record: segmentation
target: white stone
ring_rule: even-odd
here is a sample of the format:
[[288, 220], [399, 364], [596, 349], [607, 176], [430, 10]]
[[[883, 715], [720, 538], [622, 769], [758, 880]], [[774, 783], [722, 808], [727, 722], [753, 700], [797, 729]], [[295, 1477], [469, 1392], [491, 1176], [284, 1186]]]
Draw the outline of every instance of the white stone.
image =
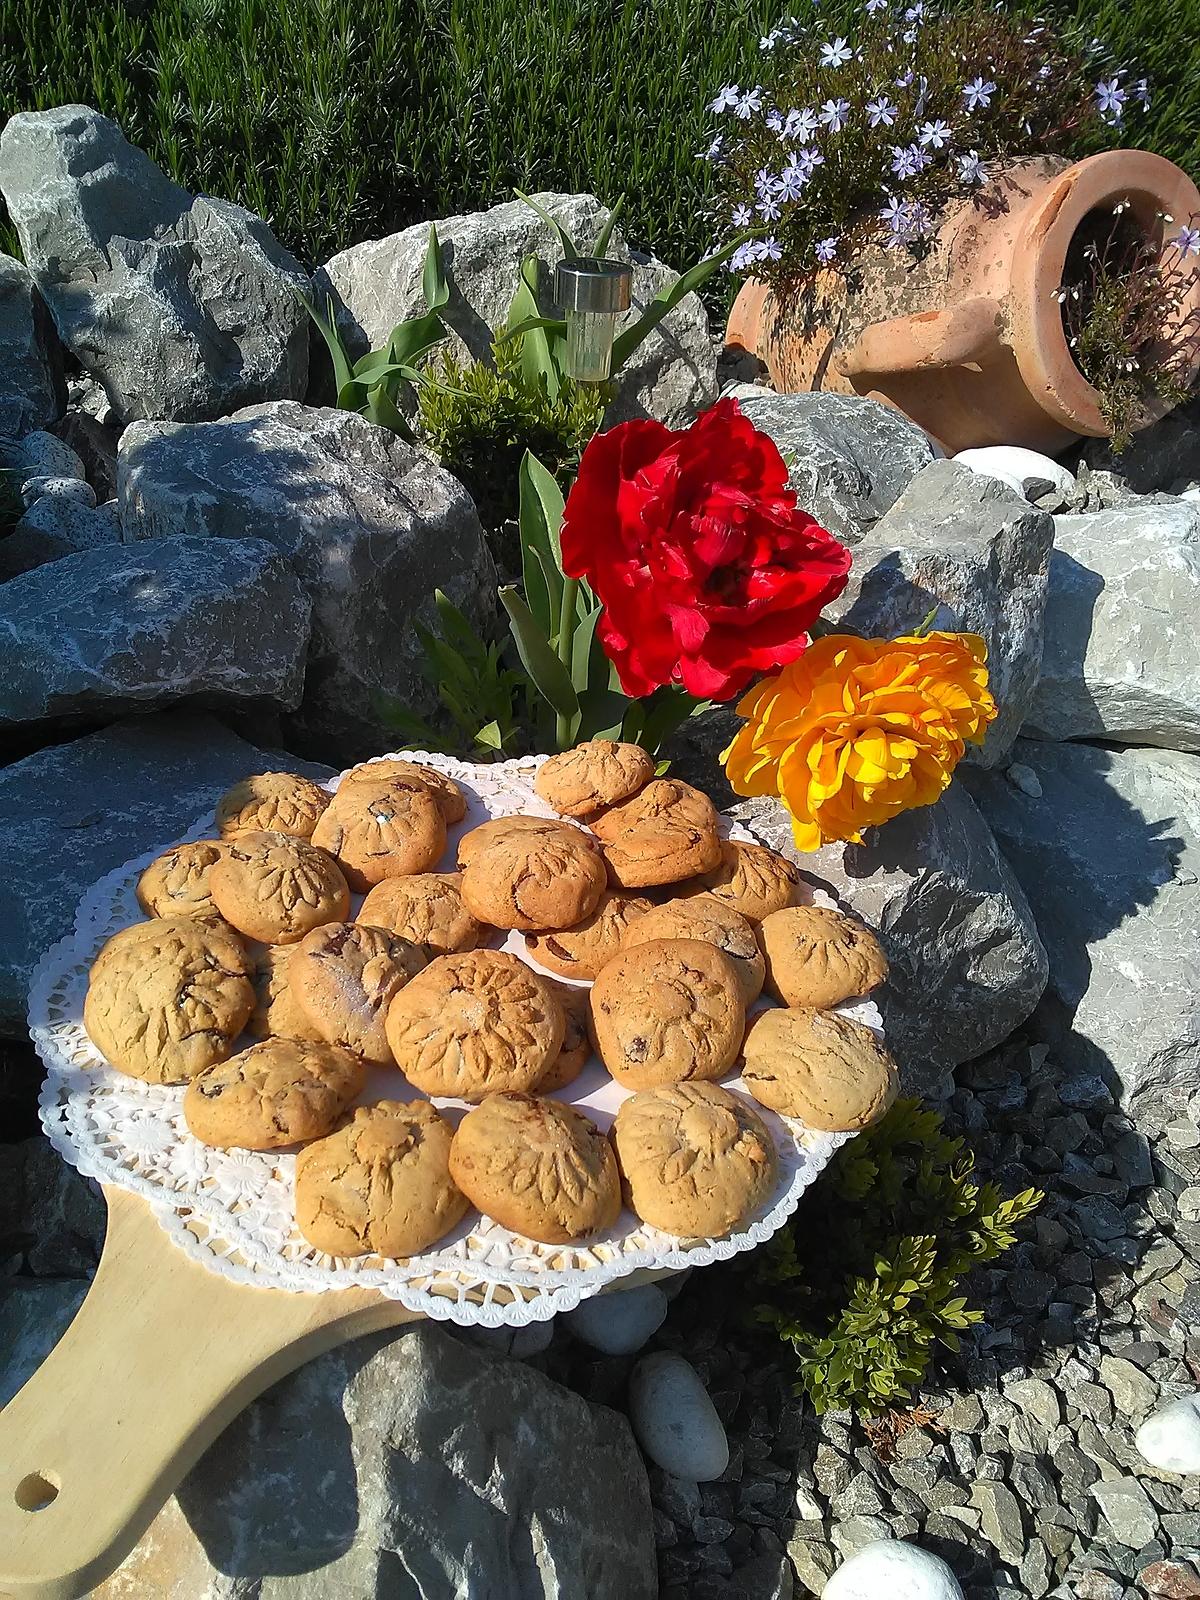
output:
[[564, 1316], [564, 1321], [573, 1335], [584, 1343], [606, 1354], [615, 1355], [631, 1354], [641, 1349], [664, 1322], [668, 1308], [667, 1296], [653, 1283], [622, 1291], [592, 1296]]
[[96, 495], [90, 484], [83, 477], [31, 476], [22, 483], [21, 495], [24, 506], [30, 509], [40, 498], [59, 498], [77, 501], [90, 509], [96, 506]]
[[1007, 484], [1025, 498], [1029, 498], [1029, 488], [1049, 482], [1066, 494], [1074, 487], [1075, 480], [1071, 472], [1053, 459], [1038, 452], [1015, 446], [994, 446], [963, 450], [952, 458], [982, 475], [993, 477]]
[[1161, 1406], [1139, 1427], [1135, 1440], [1138, 1451], [1148, 1463], [1162, 1471], [1183, 1474], [1200, 1474], [1200, 1393], [1192, 1393]]
[[679, 1355], [662, 1352], [643, 1357], [634, 1368], [629, 1385], [629, 1414], [634, 1433], [644, 1453], [657, 1465], [678, 1477], [699, 1483], [718, 1479], [729, 1464], [729, 1447], [724, 1427], [695, 1368]]
[[938, 1557], [912, 1544], [896, 1540], [879, 1540], [864, 1546], [838, 1569], [829, 1580], [822, 1593], [822, 1600], [963, 1600], [962, 1590], [950, 1568]]
[[1055, 517], [1045, 619], [1045, 642], [1040, 677], [1022, 732], [1046, 740], [1087, 739], [1200, 751], [1200, 675], [1197, 671], [1196, 621], [1200, 613], [1200, 506], [1182, 501], [1136, 502], [1087, 515]]

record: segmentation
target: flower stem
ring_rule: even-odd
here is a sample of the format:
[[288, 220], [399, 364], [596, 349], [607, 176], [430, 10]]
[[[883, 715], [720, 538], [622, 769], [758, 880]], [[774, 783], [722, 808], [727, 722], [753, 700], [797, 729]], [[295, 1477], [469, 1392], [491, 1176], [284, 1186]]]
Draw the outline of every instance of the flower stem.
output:
[[[579, 584], [578, 579], [564, 576], [560, 607], [557, 646], [558, 657], [570, 676], [572, 666], [571, 657], [576, 618], [577, 600]], [[556, 716], [556, 742], [560, 750], [568, 748], [571, 732], [568, 718], [560, 711]]]

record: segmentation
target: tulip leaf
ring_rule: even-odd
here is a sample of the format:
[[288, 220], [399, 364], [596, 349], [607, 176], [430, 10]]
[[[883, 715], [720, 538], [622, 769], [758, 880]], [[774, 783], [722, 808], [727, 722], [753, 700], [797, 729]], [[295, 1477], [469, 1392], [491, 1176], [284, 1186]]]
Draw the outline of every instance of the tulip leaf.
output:
[[497, 593], [509, 616], [512, 635], [521, 661], [538, 692], [560, 717], [573, 717], [579, 713], [579, 701], [566, 669], [556, 655], [544, 631], [540, 629], [519, 591], [512, 585], [501, 587]]
[[321, 333], [330, 355], [333, 367], [335, 383], [339, 392], [352, 381], [354, 375], [347, 348], [337, 327], [330, 296], [326, 295], [320, 308], [315, 300], [296, 288], [296, 295]]
[[625, 196], [621, 195], [617, 199], [593, 242], [590, 253], [593, 257], [603, 259], [610, 244], [617, 220], [624, 203]]
[[445, 271], [443, 257], [435, 226], [431, 224], [422, 281], [424, 299], [429, 310], [436, 311], [447, 304], [450, 298], [450, 287]]
[[621, 693], [603, 687], [586, 691], [580, 702], [580, 722], [578, 738], [605, 738], [614, 740], [624, 738], [623, 725], [639, 702], [629, 700]]
[[449, 331], [436, 310], [432, 310], [422, 317], [410, 319], [398, 325], [393, 331], [387, 346], [388, 358], [392, 363], [413, 363], [436, 345], [449, 337]]
[[536, 255], [529, 255], [521, 262], [518, 285], [510, 305], [505, 332], [512, 334], [524, 323], [528, 327], [520, 336], [520, 355], [522, 372], [529, 389], [534, 392], [542, 391], [551, 405], [557, 402], [561, 385], [561, 376], [550, 333], [540, 324], [551, 319], [544, 319], [537, 302], [538, 262]]
[[654, 328], [690, 293], [703, 286], [742, 244], [755, 235], [753, 230], [744, 233], [732, 240], [720, 251], [696, 264], [673, 283], [661, 290], [635, 321], [614, 339], [612, 354], [612, 369], [614, 376]]
[[523, 581], [526, 600], [536, 621], [548, 639], [559, 629], [563, 589], [559, 536], [564, 504], [561, 492], [553, 475], [527, 450], [519, 468], [519, 528]]
[[598, 687], [601, 680], [596, 674], [598, 666], [603, 674], [603, 683], [607, 687], [607, 659], [600, 650], [600, 663], [592, 661], [594, 644], [599, 650], [599, 643], [595, 638], [595, 631], [603, 607], [596, 606], [587, 611], [578, 619], [571, 643], [571, 677], [577, 692], [582, 693], [592, 688], [595, 681]]
[[569, 261], [577, 259], [581, 254], [572, 237], [561, 223], [547, 210], [531, 197], [519, 189], [513, 190], [521, 200], [543, 220], [556, 236], [564, 259]]

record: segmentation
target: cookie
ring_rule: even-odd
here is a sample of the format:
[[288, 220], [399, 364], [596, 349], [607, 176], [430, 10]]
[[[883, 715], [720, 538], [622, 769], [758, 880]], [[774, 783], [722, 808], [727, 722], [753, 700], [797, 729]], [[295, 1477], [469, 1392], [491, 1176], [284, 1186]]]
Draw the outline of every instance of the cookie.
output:
[[655, 765], [649, 753], [637, 745], [594, 738], [548, 759], [538, 770], [534, 785], [536, 793], [557, 812], [574, 818], [587, 819], [636, 793], [654, 777]]
[[576, 1079], [591, 1055], [591, 1043], [588, 1032], [589, 990], [583, 986], [563, 983], [553, 979], [543, 979], [562, 1007], [565, 1019], [565, 1028], [563, 1042], [558, 1055], [535, 1086], [538, 1093], [547, 1093], [565, 1088]]
[[209, 890], [209, 873], [224, 852], [225, 846], [221, 841], [203, 840], [176, 845], [162, 854], [143, 871], [136, 886], [136, 894], [140, 907], [149, 915], [159, 917], [212, 917], [218, 915]]
[[190, 1082], [183, 1100], [184, 1119], [190, 1132], [204, 1143], [218, 1148], [276, 1149], [328, 1134], [365, 1085], [366, 1065], [349, 1051], [322, 1042], [269, 1038], [208, 1069]]
[[218, 835], [223, 839], [234, 838], [248, 833], [275, 832], [306, 840], [311, 838], [316, 822], [330, 803], [331, 795], [311, 779], [279, 771], [251, 775], [233, 786], [218, 801], [215, 814]]
[[276, 832], [242, 835], [210, 872], [210, 892], [219, 912], [232, 927], [252, 939], [269, 944], [293, 944], [322, 923], [346, 920], [350, 906], [349, 888], [339, 866], [329, 855], [305, 841]]
[[316, 1249], [343, 1259], [372, 1253], [391, 1259], [408, 1257], [429, 1247], [459, 1224], [470, 1204], [450, 1177], [448, 1163], [454, 1130], [430, 1103], [421, 1099], [406, 1103], [385, 1100], [355, 1110], [349, 1123], [297, 1153], [295, 1175], [295, 1210], [298, 1229]]
[[573, 834], [595, 847], [589, 835], [572, 825], [553, 818], [542, 818], [518, 814], [493, 818], [462, 835], [458, 843], [456, 857], [459, 869], [465, 869], [482, 850], [502, 837], [520, 834], [531, 836]]
[[768, 991], [786, 1004], [826, 1008], [868, 994], [888, 977], [888, 961], [877, 938], [863, 922], [832, 909], [815, 906], [798, 906], [772, 913], [759, 924], [759, 936], [766, 962]]
[[423, 784], [432, 792], [445, 822], [450, 826], [464, 819], [467, 807], [466, 797], [457, 783], [439, 769], [402, 759], [385, 758], [358, 764], [342, 775], [336, 793], [341, 795], [352, 785], [360, 782], [371, 784], [382, 781], [403, 780], [414, 780]]
[[426, 947], [432, 955], [463, 952], [475, 949], [485, 935], [485, 929], [463, 904], [461, 892], [461, 876], [456, 873], [425, 873], [385, 880], [370, 890], [363, 901], [357, 920], [375, 926], [387, 928], [397, 936]]
[[388, 878], [423, 872], [437, 865], [446, 847], [446, 824], [433, 791], [418, 779], [385, 779], [373, 784], [363, 780], [339, 791], [313, 831], [313, 843], [335, 856], [351, 887], [362, 893]]
[[395, 1061], [413, 1085], [431, 1095], [457, 1097], [476, 1103], [492, 1092], [531, 1089], [555, 1061], [564, 1039], [565, 1021], [562, 1009], [544, 982], [514, 955], [497, 951], [481, 951], [437, 958], [394, 997], [387, 1013], [386, 1036]]
[[759, 1210], [774, 1192], [779, 1165], [772, 1136], [763, 1120], [745, 1100], [712, 1082], [687, 1082], [633, 1094], [620, 1105], [610, 1134], [622, 1178], [625, 1201], [639, 1218], [662, 1231], [683, 1238], [716, 1238], [724, 1236]]
[[594, 819], [592, 829], [603, 842], [603, 851], [611, 880], [619, 887], [631, 889], [679, 882], [715, 868], [721, 860], [721, 841], [717, 832], [717, 812], [705, 795], [678, 780], [656, 779], [627, 801], [621, 802]]
[[630, 946], [609, 963], [597, 977], [591, 992], [591, 1030], [594, 1046], [611, 1075], [628, 1088], [639, 1090], [691, 1079], [716, 1079], [729, 1070], [737, 1056], [746, 1023], [739, 978], [729, 958], [710, 944], [694, 940], [661, 940]]
[[423, 949], [382, 929], [362, 923], [337, 922], [324, 925], [310, 932], [296, 947], [290, 963], [290, 988], [303, 1015], [320, 1038], [353, 1051], [370, 1063], [392, 1064], [385, 1029], [386, 1012], [394, 995], [428, 963]]
[[730, 906], [711, 895], [703, 894], [653, 907], [644, 916], [637, 918], [628, 930], [623, 948], [627, 949], [650, 940], [673, 939], [697, 939], [713, 945], [728, 957], [738, 976], [743, 1003], [748, 1007], [761, 994], [765, 973], [765, 964], [754, 925]]
[[277, 1037], [297, 1039], [320, 1040], [321, 1036], [304, 1015], [289, 982], [289, 963], [298, 946], [262, 945], [253, 952], [254, 965], [253, 980], [256, 998], [255, 1007], [246, 1029], [255, 1038]]
[[574, 829], [557, 834], [511, 834], [495, 839], [471, 859], [462, 876], [462, 899], [475, 918], [497, 927], [527, 931], [570, 928], [588, 916], [597, 906], [607, 884], [605, 867], [597, 851]]
[[798, 1118], [811, 1128], [827, 1131], [861, 1130], [882, 1118], [898, 1093], [898, 1072], [892, 1056], [868, 1028], [835, 1012], [803, 1007], [767, 1010], [754, 1019], [745, 1039], [742, 1082], [747, 1091], [761, 1104], [781, 1114]]
[[649, 899], [623, 891], [605, 890], [595, 908], [589, 915], [569, 929], [526, 933], [525, 943], [530, 955], [541, 965], [562, 976], [590, 980], [619, 952], [631, 924], [651, 908]]
[[83, 1012], [83, 1024], [90, 1039], [114, 1068], [152, 1084], [183, 1084], [229, 1056], [255, 1005], [251, 962], [243, 943], [224, 923], [187, 917], [154, 919], [122, 931], [107, 941], [92, 965]]
[[525, 1237], [548, 1243], [563, 1244], [614, 1225], [621, 1211], [620, 1184], [614, 1155], [608, 1141], [585, 1115], [559, 1102], [518, 1093], [493, 1094], [463, 1118], [454, 1136], [450, 1157], [450, 1175], [469, 1200], [485, 1215]]
[[695, 886], [695, 893], [709, 892], [756, 924], [771, 913], [790, 906], [806, 903], [812, 896], [797, 867], [778, 852], [761, 845], [736, 841], [723, 841], [720, 863], [712, 870], [701, 875]]

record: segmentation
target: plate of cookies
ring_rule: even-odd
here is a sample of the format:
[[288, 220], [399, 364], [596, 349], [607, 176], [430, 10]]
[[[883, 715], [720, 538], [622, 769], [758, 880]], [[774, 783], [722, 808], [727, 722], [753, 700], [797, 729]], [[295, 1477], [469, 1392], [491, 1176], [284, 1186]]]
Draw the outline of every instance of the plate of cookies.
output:
[[257, 774], [236, 785], [185, 836], [110, 873], [81, 900], [73, 932], [43, 956], [30, 991], [31, 1034], [47, 1068], [40, 1113], [51, 1142], [86, 1175], [141, 1193], [174, 1243], [211, 1270], [246, 1284], [310, 1293], [369, 1288], [434, 1318], [496, 1326], [547, 1318], [635, 1272], [683, 1270], [754, 1248], [784, 1224], [839, 1145], [885, 1112], [898, 1086], [873, 995], [888, 969], [876, 937], [787, 861], [633, 746], [595, 739], [557, 756], [479, 766], [420, 751], [377, 757], [323, 784], [289, 772]]

